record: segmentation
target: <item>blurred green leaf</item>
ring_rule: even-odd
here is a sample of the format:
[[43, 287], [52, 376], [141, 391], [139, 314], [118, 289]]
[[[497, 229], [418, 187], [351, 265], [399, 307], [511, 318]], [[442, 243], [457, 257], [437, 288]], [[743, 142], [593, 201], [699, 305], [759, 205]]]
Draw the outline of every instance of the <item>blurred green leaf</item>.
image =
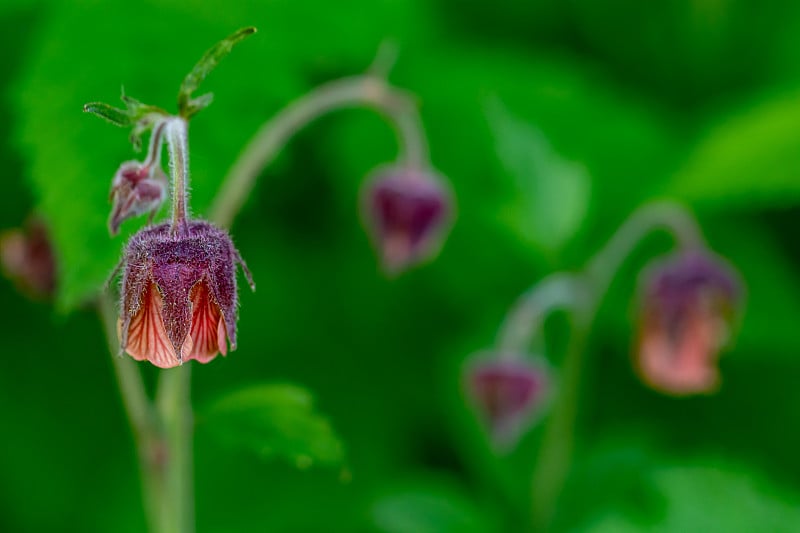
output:
[[513, 231], [525, 241], [549, 252], [557, 252], [577, 232], [585, 218], [590, 198], [590, 179], [582, 165], [565, 160], [554, 150], [541, 130], [514, 115], [497, 99], [490, 99], [486, 110], [490, 126], [493, 132], [496, 150], [511, 184], [513, 199], [499, 215]]
[[796, 205], [800, 198], [800, 94], [794, 93], [783, 96], [765, 98], [735, 113], [722, 115], [714, 126], [701, 137], [685, 164], [665, 186], [665, 193], [677, 196], [698, 206], [720, 209], [724, 208], [755, 209], [760, 207]]
[[753, 471], [723, 465], [717, 466], [705, 465], [699, 466], [673, 466], [656, 468], [650, 475], [653, 488], [664, 500], [663, 508], [654, 522], [646, 524], [617, 513], [604, 514], [583, 531], [594, 533], [638, 531], [670, 532], [681, 533], [689, 531], [723, 531], [727, 533], [766, 531], [777, 533], [796, 533], [800, 518], [800, 501], [782, 493]]
[[306, 389], [286, 384], [262, 384], [244, 388], [228, 394], [212, 402], [200, 416], [203, 424], [224, 443], [234, 447], [250, 449], [265, 459], [280, 457], [287, 459], [303, 469], [318, 464], [333, 466], [340, 465], [344, 459], [343, 447], [327, 420], [315, 411], [312, 396]]
[[434, 479], [425, 479], [420, 482], [407, 484], [388, 491], [377, 499], [372, 506], [370, 514], [375, 530], [384, 533], [473, 533], [498, 531], [499, 525], [487, 511], [485, 506], [473, 501], [456, 486]]
[[714, 248], [724, 255], [739, 272], [743, 283], [743, 305], [741, 327], [734, 337], [734, 352], [731, 356], [745, 358], [750, 357], [795, 358], [800, 350], [800, 337], [796, 333], [796, 326], [800, 311], [800, 284], [795, 266], [781, 248], [772, 233], [753, 220], [748, 223], [721, 216], [721, 220], [707, 220], [706, 228]]

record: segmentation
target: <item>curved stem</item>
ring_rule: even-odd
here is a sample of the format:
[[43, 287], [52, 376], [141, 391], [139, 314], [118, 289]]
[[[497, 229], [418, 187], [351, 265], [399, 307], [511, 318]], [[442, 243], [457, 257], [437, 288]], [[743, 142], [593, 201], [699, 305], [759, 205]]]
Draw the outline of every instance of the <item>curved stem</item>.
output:
[[210, 219], [223, 226], [229, 226], [252, 189], [261, 170], [270, 163], [292, 136], [312, 121], [329, 112], [348, 107], [365, 106], [377, 109], [385, 114], [395, 126], [402, 148], [402, 156], [409, 164], [422, 165], [427, 157], [427, 146], [415, 107], [409, 97], [380, 78], [369, 74], [329, 82], [315, 89], [286, 107], [259, 129], [240, 155], [225, 178], [210, 211]]
[[500, 349], [501, 356], [513, 357], [517, 354], [526, 352], [533, 340], [533, 336], [540, 331], [547, 316], [554, 311], [564, 309], [576, 309], [584, 303], [587, 297], [585, 283], [575, 275], [567, 273], [555, 273], [543, 279], [521, 295], [506, 316], [499, 332], [497, 345]]
[[187, 124], [185, 119], [178, 117], [170, 117], [166, 123], [166, 138], [169, 150], [170, 160], [170, 172], [172, 180], [172, 224], [171, 231], [173, 235], [180, 233], [184, 234], [188, 233], [187, 210], [188, 198], [189, 163]]
[[658, 229], [662, 229], [672, 234], [679, 248], [689, 248], [705, 246], [705, 241], [696, 221], [689, 211], [679, 204], [673, 202], [661, 201], [646, 204], [638, 209], [624, 222], [607, 243], [587, 264], [585, 272], [595, 285], [598, 299], [602, 298], [622, 264], [638, 244], [650, 233]]
[[[546, 530], [550, 526], [558, 500], [570, 470], [575, 442], [575, 427], [580, 405], [580, 393], [585, 353], [585, 345], [600, 305], [621, 266], [635, 248], [648, 234], [657, 229], [664, 229], [672, 234], [678, 247], [687, 248], [704, 246], [704, 239], [694, 217], [682, 206], [669, 202], [655, 202], [644, 205], [632, 214], [614, 234], [605, 246], [587, 263], [583, 279], [585, 286], [583, 305], [575, 307], [583, 313], [574, 317], [573, 331], [563, 364], [560, 393], [546, 424], [537, 464], [532, 480], [532, 524], [536, 530]], [[559, 279], [558, 274], [545, 279], [542, 285], [534, 287], [524, 301], [562, 304], [558, 298], [548, 297], [548, 293], [561, 294], [552, 280]], [[552, 305], [543, 309], [528, 326], [528, 332], [540, 327], [547, 313], [560, 306]], [[514, 320], [515, 328], [522, 329], [522, 321], [531, 315], [520, 312], [518, 321]], [[532, 333], [520, 337], [527, 343]]]
[[162, 119], [154, 124], [152, 133], [150, 138], [147, 157], [144, 162], [144, 167], [150, 167], [156, 165], [160, 165], [161, 157], [161, 149], [164, 138], [164, 131], [167, 121], [166, 119]]
[[427, 144], [420, 116], [413, 106], [409, 106], [407, 110], [391, 112], [393, 110], [386, 110], [388, 115], [393, 121], [400, 144], [400, 153], [399, 158], [403, 164], [415, 169], [423, 169], [426, 165], [429, 157]]

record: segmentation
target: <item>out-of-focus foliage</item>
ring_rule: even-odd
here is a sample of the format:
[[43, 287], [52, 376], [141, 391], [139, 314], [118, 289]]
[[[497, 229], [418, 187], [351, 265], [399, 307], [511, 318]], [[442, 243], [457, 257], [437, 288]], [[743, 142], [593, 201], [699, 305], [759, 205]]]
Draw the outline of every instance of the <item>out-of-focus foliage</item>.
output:
[[343, 459], [342, 445], [334, 435], [329, 423], [313, 411], [313, 399], [308, 391], [294, 385], [251, 385], [217, 399], [200, 414], [201, 427], [206, 427], [220, 438], [222, 442], [239, 449], [250, 449], [264, 458], [283, 456], [304, 469], [318, 462], [322, 464], [340, 464]]
[[[19, 226], [34, 208], [50, 226], [58, 261], [58, 310], [26, 301], [7, 280], [0, 283], [5, 354], [0, 365], [0, 412], [4, 425], [0, 463], [0, 531], [140, 531], [144, 528], [135, 458], [99, 322], [85, 307], [116, 263], [126, 238], [144, 222], [129, 220], [116, 240], [106, 230], [110, 181], [120, 162], [135, 158], [126, 133], [80, 111], [87, 101], [115, 102], [121, 92], [175, 112], [177, 90], [185, 74], [210, 45], [243, 25], [259, 27], [202, 84], [216, 99], [191, 121], [192, 207], [202, 217], [239, 150], [265, 119], [318, 83], [366, 70], [383, 39], [394, 38], [401, 54], [390, 79], [418, 95], [436, 169], [451, 180], [458, 202], [458, 220], [437, 261], [394, 281], [383, 279], [358, 218], [358, 186], [370, 170], [395, 156], [393, 133], [372, 111], [345, 111], [319, 120], [296, 138], [261, 179], [231, 232], [258, 282], [258, 293], [242, 295], [239, 350], [194, 370], [193, 399], [199, 408], [196, 450], [197, 520], [199, 531], [521, 531], [527, 520], [539, 432], [531, 434], [512, 455], [497, 458], [461, 395], [458, 372], [466, 355], [490, 345], [505, 310], [529, 284], [555, 269], [578, 269], [637, 205], [654, 197], [680, 198], [696, 209], [712, 247], [734, 263], [749, 287], [738, 341], [722, 361], [723, 389], [714, 397], [676, 400], [659, 396], [638, 384], [629, 364], [636, 275], [648, 259], [668, 249], [665, 237], [649, 238], [618, 275], [589, 344], [575, 467], [556, 522], [558, 530], [690, 530], [699, 525], [728, 531], [797, 529], [800, 479], [800, 402], [796, 385], [800, 379], [800, 261], [795, 240], [800, 193], [800, 114], [793, 95], [800, 93], [800, 4], [687, 0], [657, 4], [627, 0], [594, 2], [409, 0], [281, 0], [216, 3], [198, 0], [122, 3], [17, 0], [0, 5], [0, 44], [6, 52], [0, 76], [0, 156], [6, 177], [0, 201], [0, 229]], [[241, 425], [215, 439], [202, 410], [230, 391], [260, 381], [297, 383], [309, 389], [347, 451], [348, 483], [337, 468], [298, 470], [284, 461], [264, 461], [226, 445]], [[305, 439], [326, 425], [306, 410], [305, 394], [272, 389], [288, 412], [298, 410], [298, 442], [269, 443], [291, 458], [304, 451], [332, 459], [336, 441]], [[554, 323], [556, 346], [565, 333]], [[651, 444], [627, 453], [641, 439]]]

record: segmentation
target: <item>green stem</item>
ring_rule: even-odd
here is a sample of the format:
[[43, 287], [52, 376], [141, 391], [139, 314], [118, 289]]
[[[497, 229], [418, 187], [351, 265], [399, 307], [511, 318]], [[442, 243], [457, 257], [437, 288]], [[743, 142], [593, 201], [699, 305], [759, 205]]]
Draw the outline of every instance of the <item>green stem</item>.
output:
[[536, 333], [540, 331], [546, 318], [550, 313], [562, 309], [578, 309], [586, 300], [585, 289], [583, 281], [580, 277], [570, 273], [557, 273], [544, 278], [520, 296], [505, 318], [500, 328], [497, 343], [502, 355], [511, 357], [515, 354], [525, 353], [529, 348]]
[[364, 106], [377, 109], [385, 114], [395, 127], [402, 149], [401, 158], [410, 165], [422, 166], [427, 157], [427, 146], [415, 105], [407, 95], [375, 75], [367, 74], [330, 82], [315, 89], [286, 107], [259, 129], [238, 158], [225, 178], [211, 209], [211, 220], [222, 226], [229, 226], [253, 188], [259, 174], [273, 159], [294, 134], [316, 119], [332, 111], [349, 107]]
[[532, 522], [535, 531], [546, 531], [549, 527], [556, 509], [556, 504], [571, 467], [572, 455], [575, 444], [575, 429], [579, 403], [579, 394], [582, 384], [582, 369], [584, 365], [585, 342], [588, 335], [588, 324], [576, 324], [570, 340], [562, 367], [559, 387], [561, 392], [558, 396], [546, 425], [531, 486], [532, 500], [531, 504]]
[[172, 531], [178, 533], [186, 533], [194, 531], [193, 449], [193, 417], [190, 394], [191, 380], [191, 365], [183, 365], [172, 369], [161, 371], [156, 401], [157, 410], [163, 425], [163, 436], [166, 460], [162, 478], [163, 486], [168, 496], [164, 501], [167, 508], [162, 510], [170, 527], [163, 531]]
[[[583, 297], [583, 301], [574, 306], [573, 331], [562, 367], [562, 374], [559, 388], [560, 392], [547, 421], [531, 486], [532, 503], [531, 508], [533, 528], [538, 531], [546, 531], [551, 525], [557, 504], [570, 470], [575, 446], [575, 427], [579, 411], [586, 342], [596, 318], [597, 312], [619, 269], [634, 249], [648, 234], [657, 229], [664, 229], [672, 235], [678, 247], [687, 248], [704, 246], [704, 239], [694, 217], [682, 206], [669, 202], [655, 202], [646, 204], [633, 213], [612, 236], [606, 245], [588, 262], [583, 275], [583, 286], [587, 290], [574, 293]], [[537, 320], [525, 328], [518, 325], [516, 336], [527, 343], [534, 334], [541, 332], [541, 325], [548, 311], [567, 303], [556, 297], [554, 306], [536, 311]], [[544, 293], [553, 290], [552, 281], [550, 283], [534, 287], [523, 302], [527, 302], [527, 308], [533, 308], [540, 290]], [[522, 325], [526, 314], [519, 312], [522, 318], [509, 320], [514, 324]], [[563, 296], [567, 294], [563, 289], [554, 293]], [[545, 280], [561, 279], [555, 275]], [[539, 297], [539, 301], [550, 301], [546, 298]]]
[[117, 313], [111, 296], [105, 292], [98, 300], [98, 309], [108, 344], [115, 375], [120, 389], [122, 403], [131, 427], [137, 454], [142, 482], [142, 497], [150, 531], [169, 531], [168, 527], [160, 517], [166, 494], [160, 481], [161, 475], [161, 441], [158, 416], [146, 394], [139, 370], [135, 362], [128, 357], [119, 354], [119, 346], [116, 328], [117, 320]]

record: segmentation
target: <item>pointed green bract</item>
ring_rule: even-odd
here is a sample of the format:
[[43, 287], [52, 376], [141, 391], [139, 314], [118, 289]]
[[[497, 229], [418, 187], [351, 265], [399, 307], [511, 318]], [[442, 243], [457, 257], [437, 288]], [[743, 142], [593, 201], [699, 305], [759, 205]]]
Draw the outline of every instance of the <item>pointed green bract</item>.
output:
[[129, 139], [136, 151], [141, 151], [141, 138], [152, 126], [156, 118], [167, 115], [167, 112], [159, 107], [145, 104], [125, 94], [124, 89], [121, 98], [127, 108], [123, 110], [102, 102], [92, 102], [84, 105], [84, 111], [95, 115], [118, 127], [132, 127], [132, 131]]
[[90, 113], [101, 118], [114, 125], [120, 127], [126, 127], [130, 126], [132, 122], [129, 112], [101, 102], [92, 102], [84, 105], [84, 112]]
[[189, 118], [211, 103], [212, 96], [208, 94], [192, 99], [192, 94], [209, 73], [216, 67], [221, 60], [231, 52], [233, 46], [248, 36], [256, 32], [256, 27], [247, 27], [241, 29], [224, 39], [208, 50], [184, 79], [179, 92], [178, 99], [179, 112], [182, 117]]

